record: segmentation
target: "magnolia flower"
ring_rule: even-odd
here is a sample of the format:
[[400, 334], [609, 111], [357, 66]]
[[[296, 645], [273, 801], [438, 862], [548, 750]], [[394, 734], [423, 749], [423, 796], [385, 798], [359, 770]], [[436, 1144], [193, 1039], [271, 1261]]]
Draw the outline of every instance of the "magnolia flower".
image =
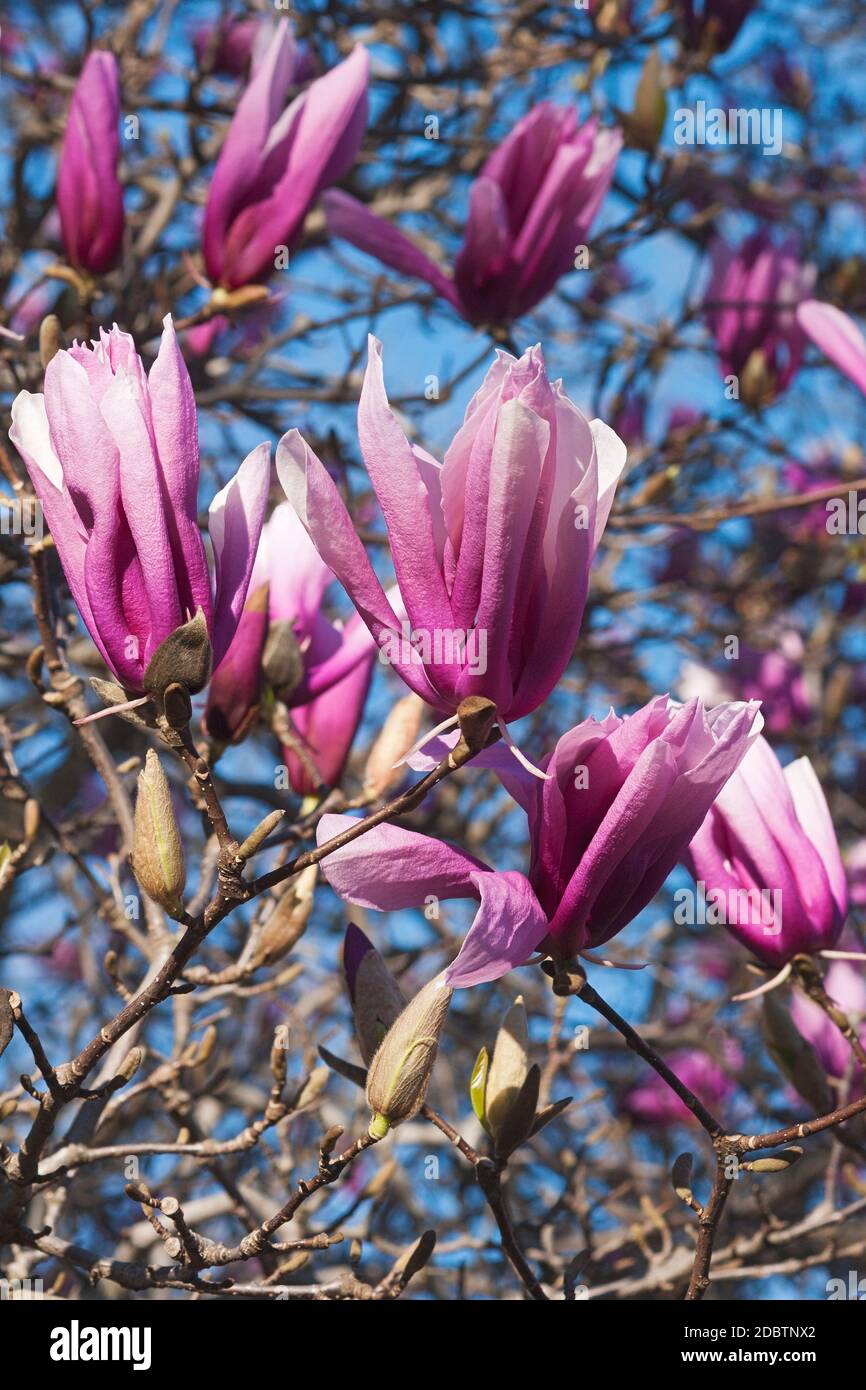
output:
[[270, 475], [270, 446], [265, 442], [252, 451], [209, 507], [209, 527], [216, 565], [214, 593], [197, 521], [199, 461], [195, 401], [189, 376], [167, 315], [158, 356], [147, 375], [130, 336], [115, 327], [90, 346], [77, 344], [56, 354], [46, 370], [44, 395], [21, 391], [13, 404], [10, 437], [24, 460], [60, 558], [74, 600], [103, 659], [126, 690], [139, 695], [151, 691], [147, 669], [163, 641], [193, 618], [204, 624], [216, 664], [227, 651], [241, 614], [266, 505]]
[[119, 132], [120, 96], [117, 62], [112, 53], [94, 50], [87, 58], [75, 89], [69, 110], [59, 164], [56, 194], [66, 255], [76, 268], [98, 275], [112, 269], [120, 259], [124, 230], [123, 192], [117, 173], [120, 150]]
[[855, 322], [845, 313], [833, 306], [816, 300], [806, 300], [799, 305], [797, 312], [798, 324], [807, 337], [825, 354], [836, 367], [849, 377], [862, 392], [866, 395], [866, 340]]
[[[671, 1053], [666, 1059], [668, 1065], [682, 1083], [706, 1106], [713, 1110], [722, 1105], [737, 1088], [732, 1076], [703, 1050], [695, 1048], [687, 1048]], [[666, 1126], [694, 1119], [693, 1114], [672, 1088], [656, 1072], [652, 1072], [628, 1091], [622, 1101], [622, 1106], [636, 1124], [648, 1126]], [[737, 1047], [731, 1047], [725, 1061], [735, 1069], [743, 1062]]]
[[601, 130], [594, 117], [580, 127], [575, 110], [541, 102], [523, 117], [486, 162], [471, 187], [464, 240], [455, 263], [453, 280], [402, 233], [345, 193], [334, 191], [324, 197], [329, 230], [399, 272], [425, 281], [471, 323], [507, 322], [527, 312], [551, 291], [560, 277], [574, 268], [576, 251], [583, 246], [611, 183], [623, 138], [618, 130]]
[[243, 77], [251, 66], [253, 74], [261, 64], [274, 33], [274, 24], [271, 18], [247, 17], [228, 17], [197, 27], [191, 37], [198, 66], [206, 64], [209, 71], [236, 78]]
[[549, 383], [540, 347], [531, 348], [518, 360], [500, 351], [441, 464], [407, 440], [385, 394], [380, 344], [372, 337], [358, 416], [360, 447], [385, 518], [399, 590], [408, 617], [403, 623], [384, 593], [333, 480], [297, 431], [285, 435], [277, 449], [277, 469], [282, 485], [321, 556], [347, 590], [387, 660], [415, 693], [451, 718], [464, 697], [480, 694], [494, 702], [501, 720], [517, 719], [538, 707], [554, 688], [574, 651], [587, 592], [591, 562], [606, 522], [626, 453], [620, 441], [600, 420], [590, 424], [565, 395], [560, 382]]
[[783, 769], [769, 744], [760, 737], [741, 766], [722, 790], [705, 821], [689, 845], [685, 863], [718, 905], [726, 928], [762, 962], [772, 967], [783, 967], [796, 955], [834, 947], [844, 924], [848, 900], [845, 871], [824, 794], [809, 760], [801, 757]]
[[[828, 1076], [842, 1080], [850, 1075], [852, 1084], [845, 1098], [846, 1103], [863, 1094], [866, 1089], [866, 1077], [853, 1058], [850, 1044], [820, 1006], [795, 989], [791, 998], [791, 1014], [798, 1031], [815, 1049]], [[866, 976], [862, 962], [855, 964], [845, 960], [832, 961], [824, 980], [824, 989], [847, 1016], [866, 1048]]]
[[[563, 736], [543, 765], [551, 776], [539, 782], [494, 745], [474, 761], [495, 769], [527, 815], [531, 858], [528, 878], [517, 872], [499, 872], [450, 845], [389, 824], [379, 825], [324, 859], [321, 866], [330, 885], [346, 900], [374, 910], [400, 910], [436, 899], [475, 898], [481, 905], [457, 957], [446, 973], [446, 983], [457, 988], [496, 979], [527, 959], [536, 946], [563, 960], [608, 942], [650, 902], [686, 849], [719, 792], [754, 741], [761, 723], [756, 704], [730, 704], [706, 711], [699, 701], [678, 707], [662, 695], [626, 719], [611, 713], [603, 720], [588, 719]], [[351, 817], [327, 815], [318, 824], [321, 844], [356, 822]], [[412, 758], [418, 770], [436, 764], [443, 751], [439, 748]]]
[[277, 507], [262, 531], [245, 608], [232, 645], [214, 675], [209, 689], [205, 723], [212, 736], [226, 742], [243, 737], [255, 712], [263, 684], [288, 706], [306, 756], [291, 748], [283, 749], [292, 787], [300, 795], [310, 794], [318, 787], [311, 768], [317, 769], [320, 781], [334, 786], [340, 777], [362, 714], [376, 653], [375, 642], [357, 613], [344, 624], [331, 622], [321, 609], [334, 577], [316, 551], [292, 508], [285, 502]]
[[341, 179], [355, 161], [367, 124], [368, 52], [359, 45], [345, 61], [316, 81], [284, 109], [287, 91], [296, 79], [298, 58], [289, 23], [284, 18], [277, 26], [266, 53], [239, 102], [211, 181], [203, 228], [203, 249], [207, 273], [213, 283], [231, 290], [268, 277], [275, 267], [275, 255], [281, 247], [291, 248], [299, 240], [307, 212], [323, 188]]
[[768, 233], [762, 230], [746, 240], [736, 251], [719, 239], [712, 248], [712, 272], [706, 295], [708, 323], [715, 337], [722, 375], [740, 377], [740, 395], [752, 405], [772, 399], [786, 388], [800, 366], [806, 339], [793, 310], [810, 291], [816, 273], [813, 266], [801, 266], [791, 239], [776, 247]]
[[729, 699], [760, 700], [765, 727], [769, 732], [782, 734], [810, 722], [815, 712], [815, 701], [803, 664], [805, 650], [801, 635], [794, 629], [783, 629], [778, 633], [775, 646], [769, 650], [760, 650], [741, 643], [737, 657], [724, 662], [724, 670], [714, 671], [694, 662], [685, 662], [680, 673], [679, 694], [686, 699], [696, 696], [715, 702]]

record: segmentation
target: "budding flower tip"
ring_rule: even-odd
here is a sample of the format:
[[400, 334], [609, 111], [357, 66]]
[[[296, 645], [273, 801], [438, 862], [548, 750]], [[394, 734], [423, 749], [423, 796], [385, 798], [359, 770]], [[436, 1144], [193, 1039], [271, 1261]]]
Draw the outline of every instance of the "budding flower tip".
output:
[[387, 1117], [379, 1113], [375, 1113], [372, 1118], [368, 1129], [368, 1133], [371, 1138], [375, 1140], [380, 1140], [384, 1138], [390, 1130], [391, 1125]]

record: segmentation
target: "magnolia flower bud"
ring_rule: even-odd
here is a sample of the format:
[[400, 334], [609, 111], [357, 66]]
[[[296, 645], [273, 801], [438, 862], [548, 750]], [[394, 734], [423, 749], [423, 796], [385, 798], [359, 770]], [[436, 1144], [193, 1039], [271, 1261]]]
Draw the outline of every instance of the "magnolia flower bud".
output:
[[425, 986], [409, 1003], [391, 1027], [368, 1068], [367, 1099], [374, 1114], [368, 1131], [373, 1138], [381, 1138], [393, 1127], [414, 1116], [423, 1104], [453, 990], [444, 983], [444, 972]]
[[313, 865], [302, 871], [296, 880], [281, 896], [264, 926], [253, 956], [256, 968], [274, 963], [286, 955], [304, 933], [311, 912], [318, 869], [318, 865]]
[[391, 709], [371, 750], [366, 764], [364, 776], [364, 792], [373, 799], [381, 798], [389, 788], [405, 774], [405, 766], [395, 766], [414, 745], [420, 732], [421, 718], [425, 704], [417, 694], [411, 693], [398, 701]]
[[524, 1084], [529, 1069], [527, 1016], [522, 996], [519, 996], [506, 1013], [501, 1024], [487, 1075], [484, 1104], [486, 1125], [494, 1140], [499, 1139], [512, 1108]]
[[345, 934], [343, 960], [344, 969], [353, 1012], [353, 1018], [360, 1051], [365, 1064], [369, 1064], [390, 1028], [405, 1007], [406, 1000], [379, 952], [372, 945], [362, 930], [351, 922]]
[[132, 862], [136, 878], [142, 890], [174, 918], [180, 917], [182, 910], [182, 896], [186, 874], [183, 851], [172, 804], [169, 784], [156, 753], [152, 749], [147, 752], [145, 769], [139, 774], [134, 826]]

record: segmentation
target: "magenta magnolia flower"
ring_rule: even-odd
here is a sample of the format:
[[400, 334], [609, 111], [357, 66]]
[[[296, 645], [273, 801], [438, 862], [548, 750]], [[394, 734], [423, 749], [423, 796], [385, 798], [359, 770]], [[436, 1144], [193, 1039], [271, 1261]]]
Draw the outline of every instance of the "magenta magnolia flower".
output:
[[203, 249], [207, 273], [213, 283], [231, 289], [267, 278], [275, 268], [275, 254], [281, 246], [293, 247], [300, 237], [307, 212], [323, 188], [341, 179], [355, 161], [366, 128], [369, 57], [361, 45], [344, 61], [316, 81], [284, 110], [287, 91], [296, 79], [298, 56], [287, 19], [279, 22], [266, 53], [239, 102], [212, 178], [203, 227]]
[[243, 77], [252, 64], [253, 73], [260, 66], [274, 31], [274, 24], [268, 20], [256, 17], [230, 17], [199, 26], [191, 36], [198, 65], [208, 61], [211, 72], [237, 78]]
[[94, 50], [87, 57], [71, 101], [59, 163], [56, 194], [66, 255], [76, 268], [98, 275], [112, 269], [120, 259], [124, 230], [123, 194], [117, 171], [120, 154], [119, 130], [120, 96], [117, 61], [112, 53]]
[[[822, 1064], [829, 1076], [839, 1079], [851, 1075], [851, 1086], [845, 1101], [854, 1100], [866, 1090], [866, 1079], [861, 1068], [853, 1062], [851, 1047], [820, 1006], [795, 989], [791, 999], [791, 1013], [798, 1030], [815, 1049]], [[862, 1042], [866, 1047], [866, 977], [862, 963], [839, 960], [832, 962], [824, 980], [825, 989], [832, 999], [838, 1004], [854, 1026]]]
[[732, 935], [768, 966], [782, 967], [797, 953], [810, 953], [835, 946], [844, 924], [848, 900], [845, 872], [825, 797], [809, 760], [802, 757], [783, 769], [769, 744], [760, 738], [721, 793], [689, 846], [685, 860]]
[[410, 445], [390, 408], [384, 389], [381, 345], [372, 337], [358, 416], [360, 446], [388, 528], [394, 567], [407, 618], [403, 623], [384, 594], [333, 480], [296, 430], [283, 437], [276, 456], [279, 479], [321, 556], [346, 588], [382, 651], [409, 687], [436, 708], [452, 715], [466, 695], [483, 695], [495, 702], [501, 720], [517, 719], [538, 707], [554, 687], [573, 653], [580, 627], [592, 559], [609, 513], [626, 451], [602, 421], [589, 423], [565, 395], [560, 382], [549, 383], [540, 347], [530, 349], [518, 360], [501, 351], [471, 403], [441, 466], [426, 452]]
[[576, 249], [583, 245], [610, 186], [622, 141], [619, 130], [600, 130], [594, 117], [579, 127], [576, 111], [542, 102], [525, 115], [488, 159], [472, 185], [464, 239], [455, 264], [453, 280], [398, 230], [345, 193], [333, 191], [324, 198], [329, 230], [400, 273], [421, 278], [472, 324], [507, 322], [527, 312], [551, 291], [560, 277], [573, 268]]
[[782, 734], [811, 721], [815, 713], [815, 703], [803, 666], [805, 651], [800, 634], [794, 629], [783, 629], [776, 637], [776, 645], [769, 650], [760, 650], [741, 642], [737, 658], [721, 663], [718, 672], [689, 661], [684, 663], [677, 691], [682, 698], [701, 697], [705, 702], [735, 699], [760, 701], [765, 728], [770, 732]]
[[195, 400], [169, 315], [156, 360], [147, 376], [130, 336], [115, 327], [90, 347], [78, 344], [54, 357], [46, 370], [44, 395], [21, 391], [13, 404], [10, 436], [24, 459], [82, 618], [105, 661], [125, 689], [142, 695], [149, 661], [164, 639], [202, 610], [217, 664], [228, 648], [242, 610], [268, 495], [271, 447], [265, 442], [254, 449], [209, 507], [209, 527], [214, 552], [216, 583], [214, 596], [196, 516], [199, 463]]
[[[712, 1110], [722, 1105], [736, 1089], [736, 1083], [730, 1074], [704, 1051], [696, 1048], [687, 1048], [671, 1053], [666, 1060], [671, 1069], [685, 1086]], [[647, 1077], [628, 1091], [623, 1099], [623, 1107], [635, 1123], [648, 1126], [670, 1125], [695, 1119], [685, 1104], [657, 1073], [651, 1072]], [[732, 1047], [726, 1060], [734, 1068], [741, 1064], [742, 1059], [738, 1049]]]
[[815, 300], [807, 300], [798, 305], [797, 316], [799, 326], [809, 339], [825, 354], [836, 367], [844, 373], [866, 394], [866, 340], [855, 322], [846, 314], [832, 305]]
[[[292, 687], [275, 692], [291, 710], [293, 723], [304, 745], [306, 755], [326, 784], [337, 784], [362, 715], [376, 654], [375, 642], [357, 612], [343, 625], [326, 618], [322, 605], [334, 577], [319, 556], [289, 503], [279, 505], [262, 531], [246, 606], [232, 644], [210, 683], [205, 721], [211, 735], [226, 742], [244, 735], [264, 684], [280, 682], [279, 659], [262, 669], [269, 634], [276, 654], [287, 641], [300, 658], [300, 666], [292, 674]], [[302, 796], [313, 792], [317, 787], [310, 766], [292, 749], [283, 750], [293, 789]]]
[[800, 265], [791, 239], [776, 247], [767, 231], [761, 231], [748, 238], [736, 251], [719, 239], [712, 248], [712, 272], [706, 295], [707, 321], [715, 337], [722, 376], [742, 376], [747, 370], [764, 380], [771, 397], [785, 389], [800, 366], [806, 339], [793, 310], [809, 291], [814, 280], [814, 267]]
[[[756, 705], [724, 705], [707, 712], [698, 700], [678, 707], [662, 695], [626, 719], [611, 713], [600, 722], [590, 718], [563, 736], [543, 765], [550, 776], [543, 782], [527, 773], [497, 745], [475, 760], [495, 770], [527, 814], [531, 856], [528, 878], [517, 872], [500, 873], [452, 846], [391, 825], [380, 825], [325, 859], [321, 865], [329, 883], [348, 901], [378, 911], [420, 906], [431, 898], [479, 898], [480, 908], [456, 960], [447, 973], [447, 982], [454, 988], [495, 979], [525, 961], [537, 946], [564, 960], [609, 941], [650, 902], [680, 858], [719, 791], [744, 756], [760, 724]], [[320, 823], [320, 843], [354, 822], [350, 817], [325, 816]], [[412, 762], [417, 769], [432, 765], [444, 752], [442, 745]]]

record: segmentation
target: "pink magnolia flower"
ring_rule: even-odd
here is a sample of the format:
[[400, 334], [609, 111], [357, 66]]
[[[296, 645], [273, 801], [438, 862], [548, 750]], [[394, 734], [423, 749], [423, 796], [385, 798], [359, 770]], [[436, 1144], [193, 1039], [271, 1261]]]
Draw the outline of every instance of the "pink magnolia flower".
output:
[[[666, 1060], [671, 1069], [685, 1086], [712, 1110], [722, 1105], [736, 1090], [736, 1082], [728, 1071], [701, 1049], [687, 1048], [671, 1053]], [[628, 1091], [623, 1099], [623, 1107], [636, 1124], [650, 1126], [671, 1125], [695, 1119], [686, 1105], [657, 1073], [651, 1072], [643, 1080]], [[727, 1059], [734, 1068], [742, 1060], [738, 1050], [734, 1048]]]
[[826, 355], [835, 366], [852, 380], [862, 393], [866, 394], [866, 340], [855, 322], [846, 314], [832, 305], [815, 300], [806, 300], [798, 306], [797, 319], [800, 327], [806, 336]]
[[[697, 701], [678, 707], [662, 695], [626, 719], [611, 713], [600, 722], [590, 718], [563, 736], [544, 765], [550, 776], [543, 782], [527, 773], [497, 745], [474, 760], [497, 771], [506, 787], [527, 813], [531, 855], [529, 873], [499, 872], [448, 844], [390, 825], [379, 826], [323, 859], [322, 868], [331, 886], [348, 901], [374, 910], [395, 910], [422, 905], [431, 898], [475, 898], [481, 905], [457, 957], [447, 972], [447, 984], [457, 988], [495, 979], [524, 962], [538, 945], [561, 960], [604, 944], [626, 926], [655, 896], [705, 817], [715, 797], [747, 751], [760, 723], [756, 705], [727, 705], [708, 711]], [[351, 817], [324, 816], [318, 829], [321, 843], [355, 822]], [[433, 764], [445, 751], [442, 745], [412, 762], [417, 769]]]
[[541, 102], [524, 116], [488, 159], [472, 185], [464, 239], [456, 260], [453, 280], [400, 231], [345, 193], [333, 191], [324, 198], [329, 230], [402, 274], [421, 278], [472, 324], [507, 322], [527, 312], [553, 289], [558, 279], [573, 267], [576, 249], [584, 243], [611, 184], [623, 137], [618, 130], [601, 130], [595, 117], [580, 126], [575, 110]]
[[120, 94], [117, 61], [112, 53], [94, 50], [87, 57], [71, 101], [59, 163], [56, 194], [66, 255], [76, 268], [98, 275], [112, 269], [120, 259], [124, 230], [123, 194], [117, 171], [120, 154], [119, 130]]
[[[852, 1072], [852, 1053], [850, 1045], [821, 1008], [799, 991], [794, 991], [791, 1000], [791, 1014], [800, 1033], [815, 1049], [822, 1064], [829, 1076], [840, 1079], [851, 1075], [851, 1083], [846, 1102], [855, 1099], [866, 1091], [866, 1079], [861, 1068], [854, 1063]], [[866, 979], [863, 964], [839, 960], [832, 962], [827, 972], [824, 983], [826, 991], [847, 1015], [866, 1047]]]
[[696, 879], [713, 895], [730, 933], [768, 966], [782, 967], [796, 955], [834, 947], [841, 933], [848, 905], [846, 878], [829, 810], [822, 790], [809, 759], [800, 758], [783, 769], [769, 744], [761, 737], [721, 793], [689, 846], [685, 861]]
[[259, 444], [210, 505], [209, 519], [216, 578], [214, 594], [196, 516], [199, 466], [196, 409], [191, 383], [168, 315], [157, 358], [147, 375], [130, 336], [115, 327], [90, 347], [77, 344], [53, 357], [45, 373], [45, 395], [21, 391], [13, 404], [10, 437], [23, 458], [57, 548], [72, 595], [101, 656], [126, 690], [143, 695], [149, 661], [162, 641], [201, 610], [218, 664], [227, 650], [241, 614], [267, 500], [270, 475], [270, 444]]
[[[318, 771], [320, 782], [337, 785], [362, 715], [376, 654], [375, 642], [357, 612], [344, 624], [331, 621], [322, 610], [325, 597], [335, 578], [316, 551], [293, 509], [287, 502], [277, 507], [262, 532], [246, 605], [234, 639], [209, 688], [205, 722], [211, 735], [226, 742], [243, 736], [260, 697], [262, 685], [280, 681], [279, 670], [262, 664], [269, 635], [277, 651], [286, 640], [300, 657], [300, 668], [292, 672], [292, 687], [274, 691], [290, 709], [308, 759]], [[285, 748], [284, 753], [292, 787], [300, 795], [312, 794], [317, 785], [309, 765], [293, 749]]]
[[768, 650], [760, 650], [741, 642], [737, 658], [723, 662], [724, 670], [714, 671], [692, 662], [684, 662], [678, 691], [684, 699], [698, 695], [705, 700], [710, 697], [714, 700], [739, 699], [760, 701], [766, 729], [772, 733], [784, 734], [811, 721], [815, 713], [815, 703], [803, 666], [805, 651], [801, 635], [795, 629], [783, 629], [776, 638], [775, 646]]
[[707, 320], [716, 340], [722, 376], [743, 376], [747, 370], [763, 379], [771, 397], [785, 389], [799, 368], [805, 345], [805, 335], [794, 311], [798, 303], [808, 294], [815, 277], [814, 267], [800, 265], [791, 239], [776, 247], [769, 233], [763, 230], [751, 236], [736, 251], [720, 239], [712, 246], [712, 272], [706, 295]]
[[[788, 490], [794, 495], [816, 492], [832, 487], [838, 488], [838, 495], [844, 495], [848, 484], [843, 466], [825, 451], [812, 459], [805, 465], [797, 460], [789, 460], [783, 466], [781, 473]], [[822, 500], [812, 506], [795, 508], [780, 511], [775, 521], [765, 523], [814, 541], [827, 541], [828, 512], [826, 500]]]
[[239, 102], [214, 171], [203, 224], [203, 249], [207, 273], [213, 283], [231, 289], [267, 278], [274, 268], [276, 250], [282, 246], [292, 247], [299, 240], [307, 212], [323, 188], [341, 179], [355, 161], [367, 123], [368, 54], [362, 45], [283, 109], [287, 91], [296, 79], [297, 53], [288, 20], [282, 19], [277, 26], [266, 53]]
[[209, 70], [215, 73], [237, 78], [243, 77], [251, 66], [254, 73], [262, 61], [274, 31], [274, 24], [270, 20], [256, 17], [228, 17], [200, 26], [192, 34], [192, 41], [198, 65], [208, 62]]
[[347, 590], [383, 653], [409, 687], [434, 707], [451, 715], [467, 695], [483, 695], [493, 701], [502, 720], [519, 718], [537, 708], [555, 686], [574, 651], [587, 592], [591, 562], [608, 516], [626, 452], [617, 437], [600, 421], [589, 423], [565, 395], [560, 382], [549, 383], [540, 347], [531, 348], [518, 360], [500, 351], [441, 464], [421, 449], [410, 445], [386, 399], [380, 344], [372, 337], [358, 416], [360, 448], [385, 518], [397, 581], [408, 619], [403, 623], [386, 597], [332, 479], [297, 431], [285, 435], [277, 449], [277, 469], [282, 485], [321, 556]]

